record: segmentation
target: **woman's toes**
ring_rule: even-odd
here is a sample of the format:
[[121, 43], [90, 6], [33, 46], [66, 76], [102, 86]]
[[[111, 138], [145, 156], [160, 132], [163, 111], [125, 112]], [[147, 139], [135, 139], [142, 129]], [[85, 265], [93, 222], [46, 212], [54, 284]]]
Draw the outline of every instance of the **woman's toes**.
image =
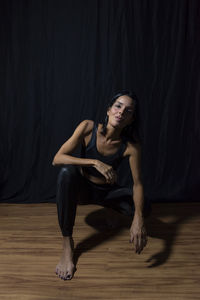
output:
[[66, 278], [67, 280], [71, 280], [72, 279], [72, 275], [68, 274]]
[[74, 272], [73, 270], [70, 270], [66, 272], [65, 276], [65, 280], [71, 280], [73, 276]]

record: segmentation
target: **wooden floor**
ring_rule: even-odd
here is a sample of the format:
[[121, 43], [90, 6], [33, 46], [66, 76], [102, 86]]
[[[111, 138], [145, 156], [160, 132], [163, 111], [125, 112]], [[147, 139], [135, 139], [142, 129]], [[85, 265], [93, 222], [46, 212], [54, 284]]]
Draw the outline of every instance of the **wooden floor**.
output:
[[132, 244], [129, 243], [129, 220], [120, 219], [121, 228], [110, 230], [101, 226], [105, 219], [105, 209], [95, 205], [78, 207], [74, 236], [76, 249], [75, 256], [77, 263], [77, 270], [72, 281], [63, 281], [55, 275], [54, 270], [60, 255], [62, 241], [57, 221], [56, 204], [42, 204], [16, 205], [0, 204], [0, 300], [41, 300], [46, 299], [50, 300], [113, 299], [134, 299], [138, 300], [147, 299], [194, 300], [200, 298], [200, 205], [196, 203], [187, 203], [164, 204], [154, 204], [152, 214], [148, 221], [147, 228], [149, 234], [148, 245], [140, 256], [134, 253]]

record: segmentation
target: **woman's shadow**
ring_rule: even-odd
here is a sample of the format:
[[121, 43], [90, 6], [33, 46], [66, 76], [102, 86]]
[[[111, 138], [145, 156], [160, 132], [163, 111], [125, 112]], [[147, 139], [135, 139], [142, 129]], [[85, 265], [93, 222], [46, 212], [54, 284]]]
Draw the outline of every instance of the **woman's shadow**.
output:
[[[163, 240], [164, 244], [163, 250], [160, 251], [152, 255], [146, 262], [150, 263], [147, 267], [149, 268], [156, 267], [165, 263], [169, 258], [173, 248], [174, 243], [178, 233], [180, 226], [192, 218], [196, 218], [200, 213], [200, 206], [197, 202], [192, 204], [195, 205], [195, 209], [191, 207], [191, 203], [182, 206], [181, 203], [172, 203], [171, 205], [164, 203], [160, 203], [159, 207], [157, 206], [158, 209], [153, 210], [148, 218], [146, 218], [146, 225], [148, 236], [153, 238], [157, 238]], [[96, 229], [97, 232], [92, 234], [88, 237], [79, 243], [77, 245], [74, 251], [74, 262], [76, 266], [78, 260], [82, 253], [86, 252], [94, 248], [100, 244], [113, 238], [120, 233], [123, 229], [129, 229], [131, 225], [131, 219], [122, 215], [118, 214], [118, 223], [113, 225], [114, 224], [107, 224], [106, 219], [106, 212], [107, 208], [101, 208], [87, 215], [85, 219], [86, 223]], [[172, 217], [174, 221], [168, 222], [160, 221], [159, 217]], [[113, 217], [117, 214], [113, 211]]]

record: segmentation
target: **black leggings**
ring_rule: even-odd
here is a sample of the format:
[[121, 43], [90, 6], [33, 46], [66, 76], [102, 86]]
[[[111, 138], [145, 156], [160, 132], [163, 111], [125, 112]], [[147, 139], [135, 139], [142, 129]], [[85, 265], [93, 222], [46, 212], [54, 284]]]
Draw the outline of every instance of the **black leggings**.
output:
[[[71, 236], [73, 232], [73, 228], [76, 214], [76, 208], [78, 203], [83, 204], [95, 204], [100, 205], [104, 207], [108, 207], [126, 215], [133, 217], [134, 211], [134, 207], [132, 193], [131, 189], [125, 188], [120, 186], [116, 184], [112, 185], [98, 185], [93, 183], [82, 176], [79, 170], [79, 166], [69, 165], [65, 165], [60, 171], [58, 176], [57, 189], [57, 195], [56, 200], [57, 204], [58, 218], [61, 231], [63, 236]], [[144, 211], [149, 211], [149, 205], [145, 205]]]

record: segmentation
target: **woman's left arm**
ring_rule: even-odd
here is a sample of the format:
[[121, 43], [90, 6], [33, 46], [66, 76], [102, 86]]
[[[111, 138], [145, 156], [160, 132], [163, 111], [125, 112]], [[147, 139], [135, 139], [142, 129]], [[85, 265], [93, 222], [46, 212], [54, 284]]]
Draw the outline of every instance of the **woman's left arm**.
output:
[[142, 181], [141, 176], [141, 149], [140, 145], [134, 145], [130, 143], [129, 143], [127, 148], [129, 157], [129, 162], [133, 179], [134, 183], [133, 188], [133, 198], [135, 209], [134, 217], [132, 223], [130, 230], [130, 242], [133, 242], [135, 247], [135, 252], [139, 254], [147, 244], [147, 235], [145, 227], [143, 215], [144, 199], [144, 194]]

